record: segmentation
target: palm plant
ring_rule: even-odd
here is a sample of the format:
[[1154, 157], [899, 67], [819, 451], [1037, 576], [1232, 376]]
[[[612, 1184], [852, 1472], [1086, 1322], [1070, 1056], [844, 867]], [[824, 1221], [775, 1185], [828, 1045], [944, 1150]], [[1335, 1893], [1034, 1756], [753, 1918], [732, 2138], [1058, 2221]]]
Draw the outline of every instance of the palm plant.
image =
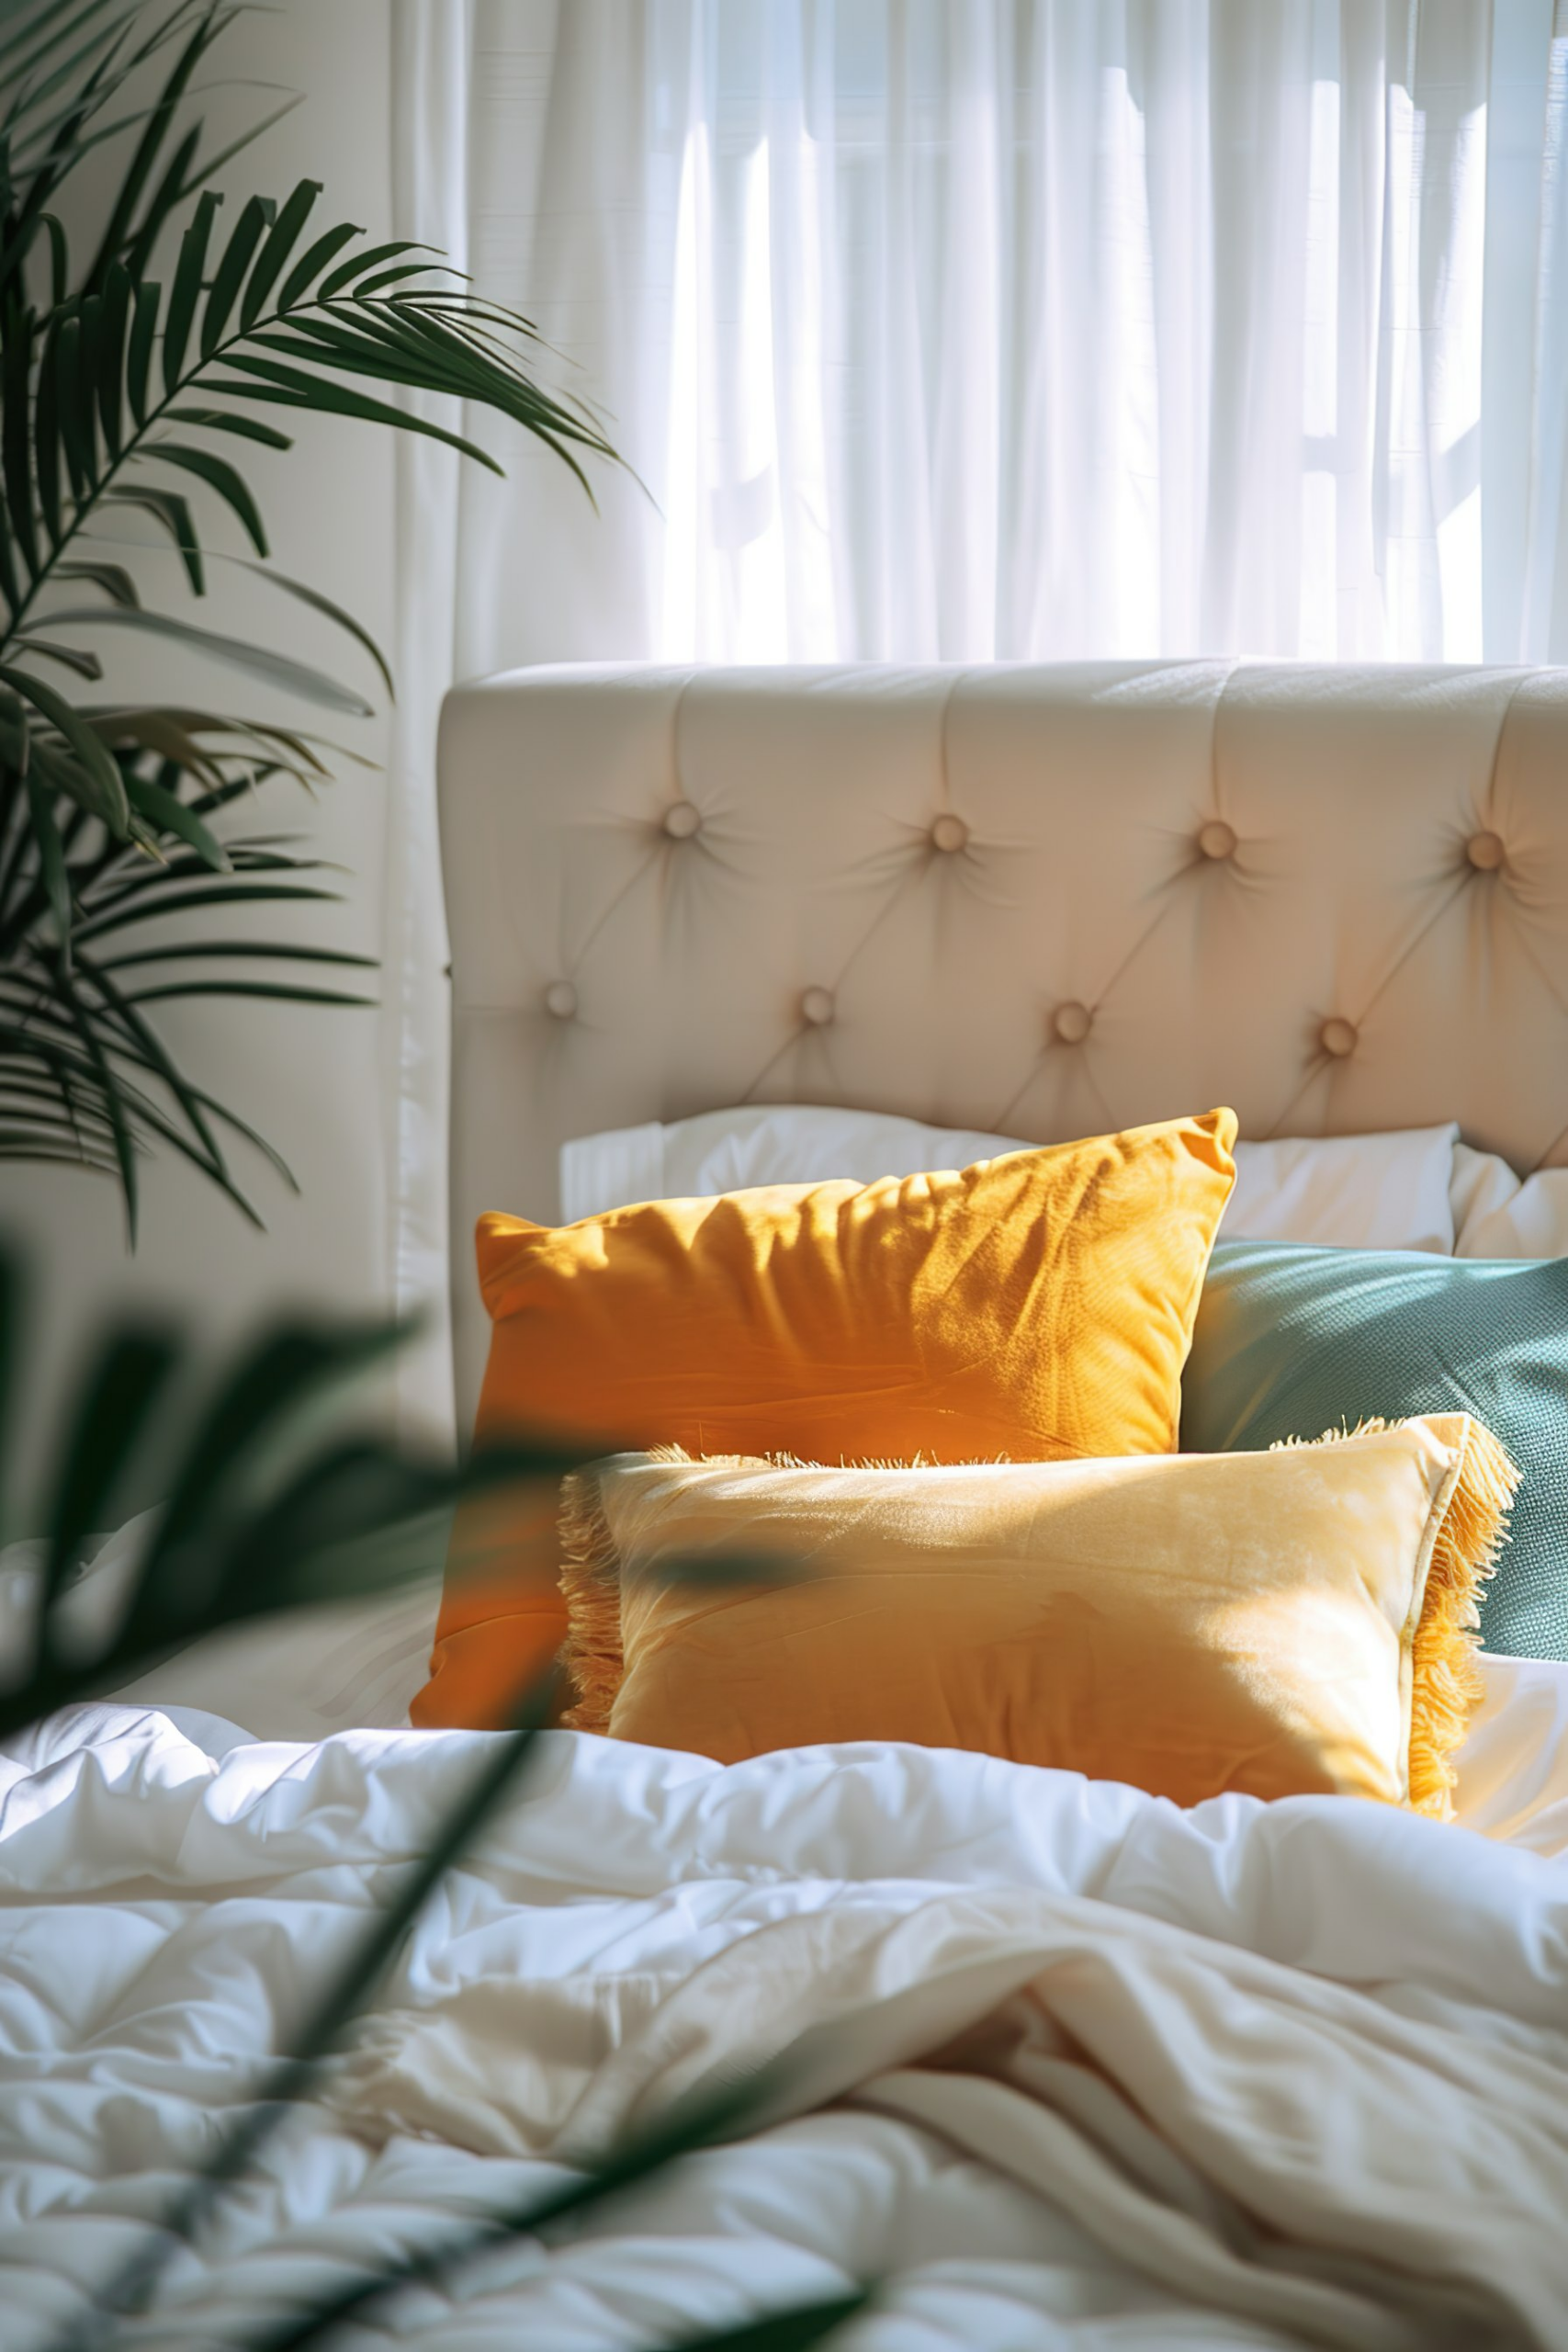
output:
[[[21, 1262], [0, 1244], [0, 1538], [20, 1523], [34, 1529], [38, 1593], [31, 1657], [0, 1692], [0, 1738], [11, 1738], [53, 1710], [130, 1682], [173, 1646], [280, 1610], [367, 1594], [429, 1567], [458, 1501], [520, 1479], [558, 1476], [582, 1457], [520, 1438], [478, 1451], [466, 1464], [410, 1452], [355, 1419], [355, 1385], [406, 1338], [406, 1325], [291, 1319], [243, 1342], [227, 1366], [200, 1364], [177, 1328], [149, 1316], [100, 1331], [57, 1412], [37, 1492], [18, 1497], [16, 1393], [27, 1351]], [[216, 2206], [299, 2108], [377, 1991], [404, 1937], [445, 1872], [522, 1783], [555, 1696], [551, 1679], [518, 1694], [513, 1731], [484, 1743], [470, 1787], [296, 2027], [292, 2048], [264, 2067], [253, 2098], [226, 2118], [201, 2168], [175, 2187], [159, 2216], [111, 2275], [89, 2281], [92, 2301], [47, 2352], [111, 2352], [120, 2318], [155, 2311], [162, 2277], [176, 2246], [199, 2241]], [[382, 2317], [407, 2287], [447, 2279], [505, 2240], [561, 2225], [643, 2184], [682, 2155], [735, 2132], [767, 2104], [774, 2080], [754, 2077], [681, 2108], [615, 2151], [601, 2166], [453, 2229], [279, 2316], [259, 2318], [243, 2352], [307, 2352], [362, 2316]], [[109, 1524], [152, 1454], [161, 1462], [166, 1503], [146, 1518], [114, 1620], [87, 1643], [72, 1604], [90, 1532]], [[866, 2305], [861, 2290], [814, 2301], [698, 2340], [706, 2352], [807, 2352]], [[193, 1417], [186, 1399], [197, 1383], [204, 1401]]]
[[[332, 415], [431, 435], [498, 471], [495, 460], [465, 435], [386, 397], [388, 390], [440, 394], [496, 412], [544, 443], [587, 484], [579, 456], [614, 456], [589, 412], [546, 392], [529, 371], [538, 341], [527, 320], [480, 297], [426, 246], [366, 242], [352, 224], [320, 225], [318, 182], [303, 181], [279, 200], [255, 194], [230, 216], [211, 181], [268, 122], [212, 154], [189, 110], [194, 74], [241, 11], [222, 0], [0, 0], [0, 1156], [84, 1164], [118, 1178], [134, 1241], [139, 1158], [160, 1146], [182, 1155], [258, 1222], [230, 1160], [236, 1136], [289, 1174], [265, 1140], [183, 1070], [160, 1026], [160, 1006], [194, 995], [363, 1003], [318, 971], [367, 961], [333, 948], [232, 936], [231, 910], [334, 897], [289, 837], [234, 832], [225, 812], [263, 786], [287, 777], [310, 789], [329, 775], [331, 748], [300, 728], [210, 707], [82, 699], [103, 671], [87, 638], [106, 628], [163, 640], [338, 714], [369, 715], [366, 696], [324, 670], [148, 605], [136, 579], [134, 526], [176, 550], [190, 597], [205, 595], [213, 561], [255, 572], [353, 640], [391, 691], [387, 662], [360, 623], [312, 587], [275, 570], [261, 505], [235, 455], [291, 447], [277, 412]], [[86, 160], [124, 147], [124, 166], [95, 239], [74, 254], [57, 206]], [[215, 549], [209, 526], [224, 510], [251, 552]]]

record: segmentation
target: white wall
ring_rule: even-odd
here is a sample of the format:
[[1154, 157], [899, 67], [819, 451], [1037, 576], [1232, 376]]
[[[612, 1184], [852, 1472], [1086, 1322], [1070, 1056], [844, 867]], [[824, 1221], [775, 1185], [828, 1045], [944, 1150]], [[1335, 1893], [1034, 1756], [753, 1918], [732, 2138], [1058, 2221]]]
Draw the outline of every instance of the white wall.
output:
[[[230, 1002], [171, 1009], [166, 1031], [198, 1077], [265, 1132], [291, 1162], [303, 1190], [297, 1200], [242, 1146], [237, 1158], [269, 1230], [260, 1235], [195, 1173], [166, 1155], [144, 1165], [141, 1246], [128, 1256], [120, 1202], [111, 1182], [73, 1170], [0, 1168], [0, 1225], [33, 1246], [41, 1317], [28, 1366], [35, 1409], [81, 1339], [110, 1308], [157, 1305], [216, 1337], [293, 1302], [362, 1307], [387, 1296], [387, 1214], [375, 1012]], [[390, 216], [389, 0], [289, 0], [281, 10], [243, 16], [203, 79], [248, 75], [304, 92], [305, 102], [231, 169], [231, 192], [286, 192], [300, 175], [323, 180], [322, 220], [351, 218], [383, 237]], [[262, 501], [279, 568], [313, 582], [349, 608], [388, 646], [392, 637], [393, 436], [338, 420], [303, 420], [293, 453], [245, 452], [245, 468]], [[299, 829], [343, 866], [344, 907], [308, 910], [294, 928], [316, 943], [378, 954], [383, 834], [381, 778], [347, 766], [316, 808], [283, 785], [257, 812], [257, 830]], [[156, 592], [205, 624], [262, 638], [359, 684], [379, 704], [385, 695], [354, 646], [286, 598], [218, 567], [205, 606], [183, 606], [177, 571], [158, 579]], [[124, 637], [112, 648], [111, 684], [146, 695], [197, 687], [219, 707], [283, 717], [290, 707], [233, 671], [180, 672], [157, 654], [131, 653]], [[297, 710], [293, 714], [379, 762], [388, 748], [385, 713], [362, 722]], [[215, 505], [209, 516], [213, 544], [241, 549], [237, 526]], [[212, 113], [274, 102], [255, 90], [215, 97]], [[283, 909], [265, 926], [278, 936]]]

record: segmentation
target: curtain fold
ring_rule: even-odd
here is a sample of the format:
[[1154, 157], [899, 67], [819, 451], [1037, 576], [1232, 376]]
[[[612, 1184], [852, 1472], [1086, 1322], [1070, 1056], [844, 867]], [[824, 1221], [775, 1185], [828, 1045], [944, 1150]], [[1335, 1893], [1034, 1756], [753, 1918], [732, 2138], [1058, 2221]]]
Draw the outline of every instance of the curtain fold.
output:
[[[388, 1294], [398, 1314], [418, 1319], [419, 1332], [399, 1359], [396, 1406], [400, 1433], [407, 1440], [450, 1440], [454, 1413], [448, 1300], [447, 1158], [448, 988], [435, 786], [436, 730], [442, 696], [460, 671], [456, 626], [460, 554], [457, 454], [423, 435], [397, 435], [394, 674], [399, 691], [391, 722], [384, 880], [385, 941], [380, 1042], [390, 1215]], [[459, 269], [468, 266], [468, 169], [474, 30], [471, 0], [392, 0], [393, 233], [438, 245]], [[450, 424], [456, 404], [418, 393], [399, 395], [404, 404]]]

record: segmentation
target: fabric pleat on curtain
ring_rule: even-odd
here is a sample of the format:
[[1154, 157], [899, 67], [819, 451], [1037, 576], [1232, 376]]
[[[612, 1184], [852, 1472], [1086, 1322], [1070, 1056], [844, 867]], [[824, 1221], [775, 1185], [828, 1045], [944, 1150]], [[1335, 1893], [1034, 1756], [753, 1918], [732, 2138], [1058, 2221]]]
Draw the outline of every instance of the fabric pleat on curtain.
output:
[[[392, 716], [386, 829], [381, 1050], [391, 1259], [387, 1295], [398, 1314], [419, 1321], [418, 1334], [399, 1361], [397, 1406], [400, 1432], [408, 1441], [449, 1439], [454, 1411], [449, 1321], [446, 1160], [449, 1001], [435, 789], [436, 731], [442, 696], [463, 668], [457, 635], [459, 532], [457, 454], [427, 436], [403, 433], [397, 437], [395, 674], [400, 693]], [[471, 0], [392, 0], [393, 233], [438, 245], [459, 269], [468, 261], [468, 150], [473, 28]], [[451, 406], [422, 394], [400, 394], [405, 404], [448, 423]]]
[[507, 481], [412, 448], [402, 472], [400, 822], [390, 878], [407, 942], [397, 1034], [400, 1296], [422, 1295], [437, 1278], [443, 999], [430, 791], [434, 708], [450, 676], [555, 659], [991, 661], [1172, 653], [1510, 662], [1568, 661], [1568, 0], [395, 0], [400, 232], [445, 242], [489, 292], [526, 311], [555, 348], [554, 377], [595, 403], [631, 471], [596, 473], [597, 515], [558, 462], [479, 420]]

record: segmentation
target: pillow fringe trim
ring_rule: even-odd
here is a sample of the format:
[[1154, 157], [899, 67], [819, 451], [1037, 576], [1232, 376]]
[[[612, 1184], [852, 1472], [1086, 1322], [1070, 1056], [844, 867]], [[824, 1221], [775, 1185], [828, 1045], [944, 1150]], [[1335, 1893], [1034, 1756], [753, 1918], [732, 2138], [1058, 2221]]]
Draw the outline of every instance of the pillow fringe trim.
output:
[[[1495, 1570], [1509, 1532], [1509, 1511], [1522, 1476], [1500, 1441], [1482, 1423], [1468, 1415], [1460, 1468], [1433, 1544], [1422, 1607], [1412, 1642], [1412, 1682], [1407, 1801], [1412, 1811], [1441, 1821], [1454, 1818], [1452, 1792], [1459, 1778], [1453, 1761], [1485, 1689], [1480, 1667], [1478, 1594]], [[1333, 1443], [1401, 1426], [1373, 1418], [1310, 1441], [1289, 1440], [1274, 1450]]]
[[1509, 1511], [1521, 1475], [1498, 1439], [1472, 1418], [1468, 1424], [1462, 1465], [1434, 1546], [1421, 1615], [1414, 1636], [1410, 1775], [1411, 1809], [1442, 1819], [1453, 1818], [1452, 1792], [1459, 1779], [1452, 1759], [1465, 1736], [1471, 1716], [1485, 1693], [1479, 1664], [1478, 1592], [1495, 1572], [1508, 1532]]
[[[558, 1584], [568, 1611], [568, 1632], [558, 1657], [573, 1698], [559, 1718], [563, 1727], [607, 1736], [614, 1703], [625, 1673], [619, 1578], [619, 1553], [604, 1510], [597, 1473], [592, 1466], [563, 1476], [558, 1525], [561, 1560]], [[809, 1468], [830, 1466], [807, 1462], [791, 1453], [694, 1456], [680, 1444], [663, 1443], [645, 1449], [647, 1460], [668, 1464], [697, 1464], [709, 1469]], [[919, 1454], [908, 1462], [874, 1461], [839, 1465], [900, 1470], [923, 1465]]]
[[624, 1674], [618, 1550], [604, 1510], [598, 1477], [592, 1469], [570, 1474], [563, 1480], [559, 1526], [562, 1559], [559, 1585], [568, 1608], [569, 1630], [560, 1658], [576, 1697], [560, 1719], [565, 1728], [606, 1735], [613, 1705]]

